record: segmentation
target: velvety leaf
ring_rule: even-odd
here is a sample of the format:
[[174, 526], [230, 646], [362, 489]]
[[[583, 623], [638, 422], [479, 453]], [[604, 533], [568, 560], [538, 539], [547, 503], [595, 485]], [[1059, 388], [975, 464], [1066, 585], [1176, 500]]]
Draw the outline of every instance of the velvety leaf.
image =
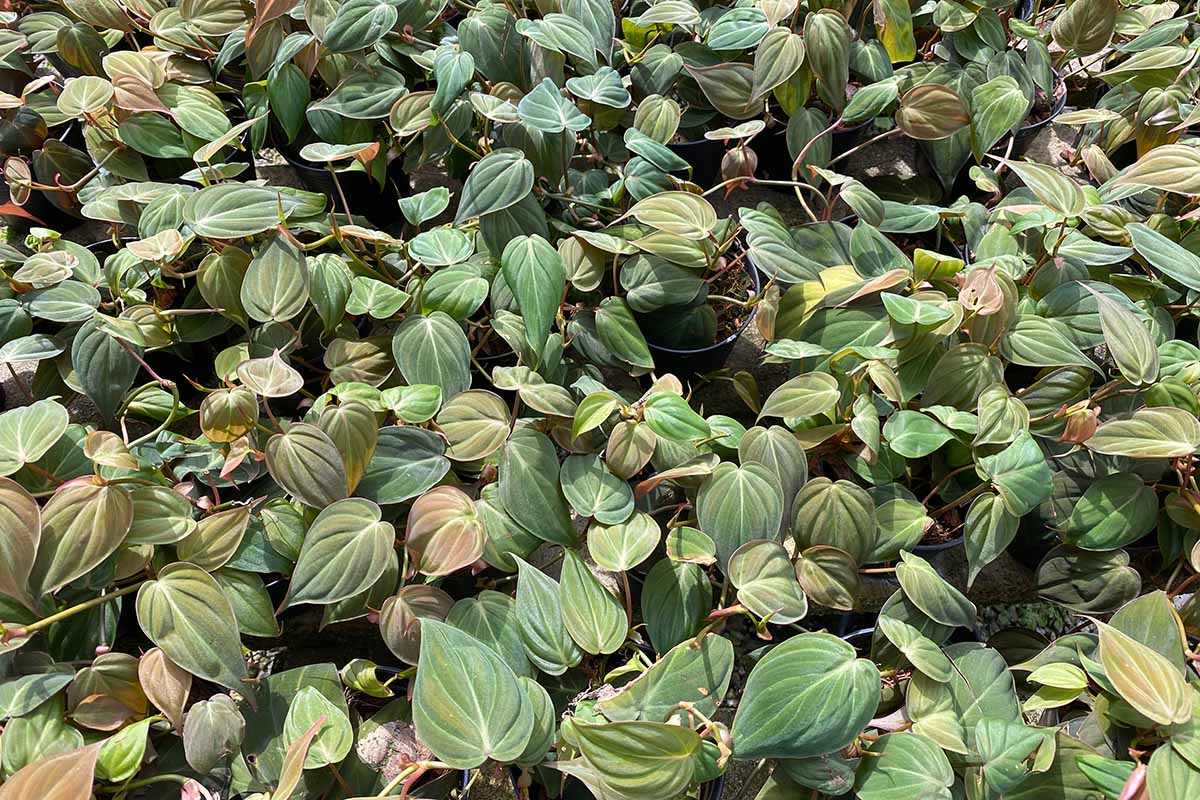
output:
[[777, 539], [783, 517], [782, 494], [775, 476], [760, 464], [752, 463], [740, 467], [730, 463], [721, 463], [703, 485], [697, 497], [696, 508], [700, 529], [715, 541], [719, 561], [724, 564], [739, 546], [756, 539]]
[[[879, 701], [880, 685], [878, 670], [871, 662], [858, 658], [850, 645], [828, 634], [807, 632], [786, 640], [768, 652], [752, 669], [734, 720], [732, 731], [734, 751], [738, 759], [774, 758], [801, 758], [835, 751], [854, 740], [872, 718]], [[820, 726], [811, 726], [810, 720], [821, 719]]]
[[231, 607], [215, 580], [201, 569], [182, 562], [169, 565], [160, 570], [157, 578], [142, 585], [136, 599], [138, 622], [143, 631], [173, 662], [193, 675], [237, 691], [245, 691], [242, 682], [247, 676], [246, 665], [242, 655], [236, 620]]
[[975, 624], [976, 612], [975, 605], [941, 577], [925, 559], [910, 553], [901, 553], [901, 561], [896, 568], [896, 576], [906, 597], [932, 619], [944, 625], [970, 627]]
[[349, 498], [336, 501], [323, 508], [307, 531], [289, 586], [286, 606], [309, 604], [327, 605], [352, 597], [370, 588], [383, 572], [395, 541], [395, 532], [392, 523], [381, 521], [381, 510], [374, 502], [360, 498]]
[[1193, 708], [1191, 691], [1179, 670], [1160, 654], [1110, 625], [1096, 621], [1099, 632], [1099, 661], [1104, 667], [1106, 677], [1121, 697], [1140, 713], [1152, 720], [1164, 725], [1185, 722], [1192, 718]]
[[862, 766], [856, 774], [854, 788], [857, 797], [861, 800], [947, 800], [952, 797], [950, 788], [954, 780], [954, 774], [945, 753], [930, 739], [914, 733], [890, 733], [882, 736], [867, 748], [869, 755], [863, 759]]
[[567, 549], [564, 553], [559, 589], [562, 621], [568, 633], [584, 652], [595, 654], [606, 654], [614, 652], [623, 644], [628, 628], [625, 612], [617, 598], [606, 589], [579, 556]]
[[736, 588], [738, 601], [756, 616], [778, 624], [792, 623], [804, 617], [808, 608], [807, 597], [796, 576], [796, 572], [783, 545], [773, 541], [757, 540], [747, 542], [736, 549], [730, 557], [725, 571], [731, 584]]
[[701, 713], [710, 716], [714, 714], [729, 685], [734, 665], [734, 648], [727, 638], [709, 633], [698, 645], [686, 640], [673, 647], [647, 670], [621, 688], [617, 694], [600, 702], [597, 706], [605, 716], [614, 721], [626, 721], [640, 719], [664, 723], [677, 712], [680, 701], [692, 702]]
[[320, 510], [348, 495], [346, 471], [342, 457], [333, 441], [317, 426], [306, 423], [295, 423], [285, 433], [273, 435], [266, 444], [267, 467], [275, 481], [290, 494], [309, 506]]
[[520, 558], [513, 556], [519, 572], [516, 599], [516, 613], [523, 622], [520, 630], [527, 657], [536, 667], [550, 675], [560, 675], [581, 660], [583, 654], [564, 626], [559, 586], [554, 580]]
[[410, 557], [410, 565], [420, 573], [432, 576], [447, 575], [472, 564], [482, 556], [486, 533], [483, 522], [477, 515], [473, 500], [462, 491], [452, 486], [439, 486], [421, 495], [413, 504], [409, 512], [404, 543]]
[[1147, 459], [1152, 458], [1177, 458], [1193, 454], [1200, 445], [1200, 424], [1193, 415], [1182, 409], [1171, 407], [1140, 408], [1127, 418], [1112, 420], [1101, 425], [1085, 443], [1088, 448], [1099, 453]]
[[413, 700], [413, 715], [417, 736], [444, 762], [461, 769], [476, 768], [486, 760], [511, 761], [520, 756], [530, 735], [533, 723], [531, 707], [525, 703], [516, 675], [492, 650], [457, 628], [427, 618], [422, 624], [421, 649]]
[[36, 597], [54, 592], [77, 578], [87, 574], [113, 553], [125, 539], [133, 519], [133, 505], [124, 486], [77, 483], [64, 486], [53, 495], [42, 510], [40, 540], [29, 581], [30, 592]]

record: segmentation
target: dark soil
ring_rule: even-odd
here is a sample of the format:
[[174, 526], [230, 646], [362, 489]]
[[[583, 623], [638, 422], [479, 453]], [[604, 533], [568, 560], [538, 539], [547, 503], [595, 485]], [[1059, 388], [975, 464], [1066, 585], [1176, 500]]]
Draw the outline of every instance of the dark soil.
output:
[[1035, 89], [1035, 96], [1033, 105], [1022, 127], [1028, 127], [1042, 122], [1051, 118], [1054, 114], [1054, 110], [1066, 94], [1067, 90], [1064, 81], [1056, 79], [1052, 94], [1048, 94], [1040, 89]]
[[951, 509], [939, 518], [934, 519], [932, 523], [926, 531], [920, 543], [924, 546], [934, 546], [944, 544], [962, 536], [961, 524], [958, 509]]
[[[740, 299], [748, 299], [753, 293], [753, 282], [749, 273], [742, 265], [745, 255], [744, 251], [739, 251], [723, 270], [715, 274], [710, 280], [708, 291], [710, 295], [718, 295]], [[723, 301], [714, 301], [712, 304], [717, 316], [716, 342], [721, 342], [740, 331], [752, 309]]]

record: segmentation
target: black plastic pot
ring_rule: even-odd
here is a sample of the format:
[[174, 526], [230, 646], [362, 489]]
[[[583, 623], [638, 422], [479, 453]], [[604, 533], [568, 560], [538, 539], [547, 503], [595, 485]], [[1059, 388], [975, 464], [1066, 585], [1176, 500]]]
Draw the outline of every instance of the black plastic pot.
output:
[[[754, 139], [751, 146], [758, 156], [757, 176], [770, 180], [791, 180], [791, 169], [793, 162], [787, 143], [787, 125], [781, 123], [771, 130], [765, 130]], [[831, 159], [840, 156], [861, 143], [872, 120], [868, 120], [848, 128], [835, 130], [831, 134]], [[790, 187], [772, 187], [784, 191], [791, 191]]]
[[402, 220], [398, 200], [411, 194], [411, 185], [400, 158], [394, 159], [388, 166], [385, 185], [381, 187], [365, 171], [359, 170], [337, 173], [336, 180], [327, 168], [301, 158], [297, 152], [273, 137], [273, 145], [296, 172], [305, 189], [327, 195], [335, 212], [344, 213], [348, 204], [351, 215], [364, 217], [379, 227], [386, 227]]
[[962, 545], [964, 541], [964, 537], [960, 535], [945, 542], [927, 545], [919, 544], [911, 548], [911, 552], [922, 557], [946, 551]]
[[1035, 0], [1019, 0], [1015, 9], [1014, 14], [1017, 18], [1028, 22], [1032, 20], [1035, 6]]
[[[1013, 136], [1012, 146], [1007, 157], [1011, 160], [1019, 160], [1025, 153], [1041, 131], [1063, 112], [1067, 99], [1066, 87], [1062, 76], [1056, 73], [1054, 87], [1056, 94], [1061, 86], [1063, 94], [1055, 99], [1050, 115], [1046, 118], [1037, 122], [1021, 126]], [[969, 160], [960, 171], [948, 194], [948, 198], [952, 199], [964, 194], [969, 196], [980, 195], [979, 191], [969, 176], [970, 167], [975, 163]], [[1008, 148], [1007, 139], [1002, 139], [991, 152], [1002, 156]]]
[[[649, 348], [654, 359], [656, 370], [659, 374], [669, 372], [679, 377], [683, 377], [703, 374], [717, 370], [724, 366], [738, 340], [752, 322], [757, 312], [757, 307], [753, 307], [737, 331], [724, 339], [706, 347], [697, 349], [678, 349], [660, 346], [648, 341]], [[757, 296], [761, 291], [761, 278], [747, 255], [743, 259], [744, 268], [751, 278], [753, 293]]]
[[1053, 100], [1050, 115], [1043, 120], [1020, 127], [1014, 137], [1010, 158], [1015, 159], [1022, 157], [1039, 132], [1051, 123], [1058, 116], [1063, 112], [1067, 99], [1067, 90], [1064, 79], [1060, 74], [1056, 73], [1052, 89], [1056, 96]]
[[719, 182], [721, 162], [725, 152], [725, 145], [721, 140], [702, 139], [692, 141], [667, 144], [670, 150], [688, 162], [692, 168], [690, 180], [703, 188], [710, 188]]

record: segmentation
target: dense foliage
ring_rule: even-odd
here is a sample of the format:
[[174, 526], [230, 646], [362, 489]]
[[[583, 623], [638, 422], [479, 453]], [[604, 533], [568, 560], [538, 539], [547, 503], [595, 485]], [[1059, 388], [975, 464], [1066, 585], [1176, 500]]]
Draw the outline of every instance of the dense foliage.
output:
[[[1200, 797], [1200, 602], [1191, 591], [1200, 572], [1200, 269], [1199, 24], [1193, 3], [1132, 1], [736, 0], [465, 2], [438, 0], [17, 0], [0, 13], [0, 141], [10, 238], [0, 246], [0, 360], [12, 377], [0, 431], [0, 800], [442, 797], [469, 792], [627, 800], [715, 797], [737, 761], [768, 777], [758, 798], [1177, 800]], [[1058, 638], [1008, 628], [980, 642], [971, 587], [1029, 564], [1038, 597], [1078, 616]], [[849, 165], [886, 139], [921, 154], [918, 175], [872, 174]], [[279, 151], [306, 188], [256, 178], [255, 153]], [[1030, 144], [1051, 120], [1066, 159], [1033, 159]], [[723, 369], [731, 348], [754, 339], [765, 369]], [[346, 630], [335, 660], [304, 659], [306, 644]], [[714, 386], [729, 391], [741, 410], [705, 411]], [[864, 586], [892, 582], [881, 609], [866, 608]], [[275, 671], [267, 651], [281, 645], [302, 660]], [[775, 202], [740, 202], [757, 185], [777, 193]]]

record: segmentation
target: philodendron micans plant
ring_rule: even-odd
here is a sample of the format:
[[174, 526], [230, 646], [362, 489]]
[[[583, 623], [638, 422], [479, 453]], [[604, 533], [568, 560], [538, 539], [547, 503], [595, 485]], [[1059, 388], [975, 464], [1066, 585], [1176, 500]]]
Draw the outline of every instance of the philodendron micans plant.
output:
[[[277, 800], [467, 796], [668, 800], [756, 792], [760, 800], [837, 797], [871, 800], [1185, 800], [1200, 795], [1200, 600], [1200, 345], [1200, 152], [1195, 135], [1195, 16], [1169, 3], [895, 3], [610, 4], [588, 0], [452, 7], [438, 2], [84, 2], [0, 12], [0, 132], [11, 215], [28, 229], [0, 244], [0, 348], [7, 407], [0, 415], [0, 800]], [[327, 194], [282, 186], [247, 163], [272, 128], [311, 162], [380, 176], [390, 162], [440, 175], [390, 208], [361, 213], [339, 184]], [[862, 169], [835, 135], [874, 120], [873, 138], [918, 139], [932, 162], [918, 177]], [[1059, 135], [1081, 134], [1054, 165], [1020, 152], [1015, 137], [1058, 83], [1073, 96]], [[1039, 599], [1076, 616], [1067, 628], [990, 630], [984, 605]], [[724, 186], [698, 188], [675, 134], [697, 129], [729, 145]], [[34, 193], [54, 196], [98, 226], [70, 231], [29, 224]], [[756, 165], [744, 149], [763, 145], [786, 117], [786, 155]], [[789, 193], [742, 193], [768, 165]]]

